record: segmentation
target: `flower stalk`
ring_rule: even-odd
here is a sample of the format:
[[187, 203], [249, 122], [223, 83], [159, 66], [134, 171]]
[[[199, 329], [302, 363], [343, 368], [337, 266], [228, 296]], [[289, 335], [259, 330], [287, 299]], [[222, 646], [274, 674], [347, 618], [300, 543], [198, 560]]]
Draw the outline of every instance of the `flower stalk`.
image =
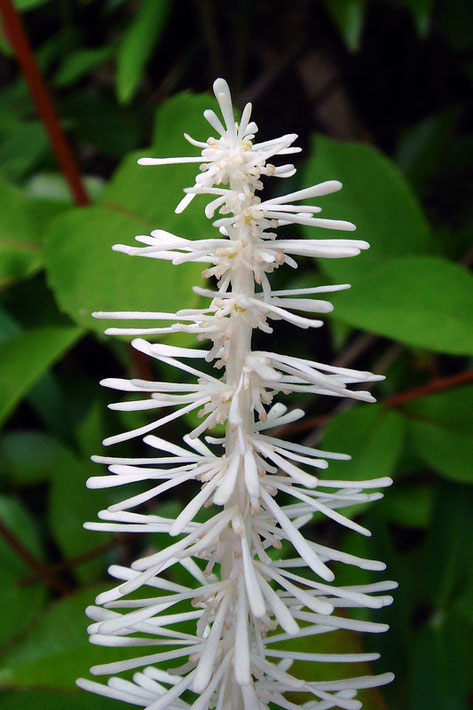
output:
[[[252, 334], [256, 328], [271, 334], [273, 321], [284, 320], [302, 329], [318, 328], [324, 322], [312, 315], [330, 312], [333, 306], [318, 296], [349, 287], [345, 285], [273, 291], [269, 275], [284, 264], [297, 268], [296, 256], [338, 258], [355, 256], [370, 246], [363, 240], [278, 238], [275, 230], [282, 225], [301, 224], [339, 231], [355, 230], [350, 222], [320, 218], [320, 207], [299, 202], [327, 195], [343, 187], [335, 179], [280, 197], [261, 200], [262, 176], [291, 177], [295, 171], [293, 164], [274, 165], [271, 160], [298, 152], [294, 133], [263, 143], [254, 142], [257, 126], [251, 119], [251, 104], [245, 106], [239, 123], [235, 123], [229, 88], [222, 78], [213, 84], [224, 122], [211, 110], [203, 114], [219, 137], [202, 142], [186, 136], [189, 142], [202, 150], [199, 158], [141, 158], [141, 165], [196, 162], [201, 170], [175, 211], [182, 212], [198, 194], [211, 197], [204, 211], [221, 236], [190, 241], [159, 229], [136, 238], [142, 246], [115, 245], [114, 250], [143, 257], [206, 264], [204, 273], [216, 286], [193, 289], [209, 302], [207, 306], [170, 313], [95, 313], [100, 318], [159, 322], [158, 327], [110, 327], [106, 333], [136, 336], [132, 347], [183, 373], [183, 383], [111, 378], [101, 384], [139, 398], [110, 405], [117, 410], [157, 410], [149, 424], [105, 439], [105, 446], [141, 436], [154, 455], [141, 458], [97, 456], [93, 459], [108, 466], [108, 473], [89, 478], [89, 488], [122, 487], [147, 480], [151, 486], [100, 512], [100, 522], [86, 524], [87, 529], [166, 534], [179, 539], [136, 561], [130, 568], [112, 564], [109, 572], [119, 583], [88, 608], [90, 641], [103, 646], [150, 647], [145, 655], [92, 667], [91, 674], [111, 676], [106, 685], [83, 679], [77, 683], [87, 690], [153, 710], [175, 709], [262, 710], [270, 706], [293, 710], [295, 693], [309, 694], [308, 709], [361, 708], [356, 691], [390, 682], [392, 673], [322, 682], [301, 678], [296, 666], [300, 661], [347, 663], [376, 661], [378, 653], [326, 653], [294, 649], [291, 639], [322, 635], [341, 629], [372, 634], [386, 630], [386, 625], [335, 614], [337, 610], [362, 607], [378, 609], [392, 602], [393, 581], [342, 588], [334, 584], [334, 561], [371, 570], [384, 570], [385, 564], [349, 555], [305, 538], [301, 531], [317, 513], [348, 529], [369, 536], [368, 530], [339, 511], [354, 504], [375, 501], [392, 480], [338, 481], [319, 476], [332, 460], [349, 460], [345, 454], [321, 451], [271, 436], [271, 430], [303, 417], [301, 409], [290, 410], [275, 398], [295, 392], [375, 401], [370, 392], [356, 388], [360, 383], [378, 381], [383, 377], [273, 352], [252, 350]], [[174, 519], [134, 510], [165, 492], [194, 480], [202, 484], [199, 492]], [[177, 445], [157, 436], [158, 428], [196, 409], [202, 422]], [[151, 342], [144, 338], [178, 332], [193, 334], [207, 346], [193, 349]], [[175, 582], [174, 567], [180, 567], [188, 577], [188, 583]], [[214, 515], [202, 521], [200, 510], [213, 504]], [[223, 437], [208, 432], [218, 424], [226, 425]], [[209, 373], [205, 363], [213, 363], [215, 370]]]

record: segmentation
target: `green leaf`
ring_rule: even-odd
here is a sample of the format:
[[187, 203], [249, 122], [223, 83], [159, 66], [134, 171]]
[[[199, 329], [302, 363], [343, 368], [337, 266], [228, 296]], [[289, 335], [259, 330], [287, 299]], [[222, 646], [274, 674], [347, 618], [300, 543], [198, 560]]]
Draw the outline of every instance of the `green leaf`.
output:
[[418, 191], [425, 187], [425, 183], [435, 172], [446, 151], [459, 118], [460, 111], [458, 107], [451, 108], [429, 116], [408, 129], [404, 134], [400, 142], [397, 155], [397, 160], [401, 168], [413, 185]]
[[135, 654], [119, 649], [112, 649], [93, 646], [88, 641], [87, 626], [89, 622], [84, 613], [85, 607], [92, 603], [95, 595], [105, 590], [103, 584], [101, 587], [84, 589], [50, 606], [32, 627], [29, 633], [6, 651], [0, 660], [0, 686], [6, 689], [71, 690], [75, 688], [75, 679], [79, 676], [87, 676], [90, 665], [130, 657]]
[[[2, 522], [10, 532], [14, 534], [23, 545], [38, 559], [43, 560], [44, 556], [37, 529], [35, 523], [24, 506], [13, 497], [9, 498], [0, 495], [0, 518]], [[19, 575], [31, 570], [18, 556], [17, 553], [10, 548], [2, 537], [0, 540], [1, 556], [7, 568]]]
[[50, 149], [44, 127], [39, 121], [25, 120], [19, 120], [15, 114], [0, 116], [0, 174], [5, 178], [16, 181], [21, 179], [39, 164], [48, 153]]
[[432, 520], [417, 568], [419, 575], [419, 582], [422, 586], [422, 602], [429, 604], [438, 612], [447, 613], [463, 596], [471, 584], [471, 541], [473, 537], [473, 488], [443, 480], [439, 483]]
[[81, 140], [92, 144], [100, 155], [105, 154], [120, 159], [131, 151], [136, 149], [141, 143], [142, 124], [148, 121], [148, 114], [151, 113], [146, 106], [139, 106], [129, 110], [123, 108], [118, 111], [116, 101], [107, 95], [83, 91], [70, 91], [60, 102], [61, 115], [71, 131]]
[[[25, 190], [33, 197], [39, 200], [43, 200], [62, 203], [69, 205], [74, 205], [74, 200], [69, 187], [62, 174], [51, 172], [39, 172], [32, 176], [25, 185]], [[97, 201], [102, 192], [104, 187], [104, 183], [103, 179], [95, 176], [82, 176], [83, 183], [88, 195], [92, 201]]]
[[171, 4], [168, 0], [142, 0], [141, 5], [125, 35], [118, 52], [117, 61], [117, 92], [119, 100], [123, 103], [129, 102], [135, 94], [147, 63], [154, 48], [157, 44], [167, 19]]
[[[102, 437], [96, 416], [88, 417], [78, 431], [80, 441], [84, 424], [94, 427], [94, 431], [90, 433], [83, 460], [79, 461], [74, 454], [49, 435], [38, 431], [15, 431], [6, 433], [0, 441], [0, 473], [3, 479], [17, 486], [38, 484], [46, 480], [50, 482], [50, 491], [48, 507], [49, 524], [57, 546], [67, 558], [78, 555], [104, 543], [110, 536], [84, 530], [83, 523], [87, 520], [96, 519], [98, 510], [112, 503], [109, 491], [87, 491], [85, 484], [86, 479], [97, 471], [88, 459]], [[80, 580], [88, 583], [103, 573], [102, 555], [92, 561], [85, 562], [75, 567], [74, 571]], [[96, 415], [97, 407], [93, 407], [92, 415]]]
[[363, 405], [352, 408], [338, 415], [328, 424], [318, 445], [322, 450], [347, 453], [352, 456], [352, 461], [330, 461], [328, 470], [324, 472], [323, 477], [338, 479], [362, 480], [393, 475], [398, 460], [402, 449], [405, 427], [402, 417], [396, 412], [388, 410], [380, 404], [374, 405]]
[[438, 0], [435, 4], [435, 16], [436, 26], [447, 42], [454, 51], [460, 53], [467, 53], [471, 48], [473, 44], [473, 35], [471, 31], [473, 20], [473, 4], [465, 0]]
[[167, 229], [187, 238], [201, 238], [215, 231], [204, 214], [204, 201], [198, 196], [181, 215], [174, 215], [174, 209], [183, 196], [183, 189], [193, 185], [199, 170], [197, 164], [167, 165], [155, 167], [137, 165], [137, 158], [146, 155], [163, 157], [174, 156], [199, 155], [198, 149], [189, 145], [182, 135], [186, 132], [193, 137], [205, 141], [212, 131], [202, 115], [206, 108], [216, 109], [217, 101], [206, 94], [192, 94], [184, 91], [168, 100], [157, 110], [152, 145], [148, 150], [130, 155], [122, 162], [102, 195], [101, 203], [115, 210], [126, 211], [146, 219], [153, 228]]
[[46, 4], [49, 0], [14, 0], [15, 7], [19, 10], [23, 12]]
[[[394, 604], [375, 611], [367, 609], [353, 609], [348, 611], [349, 616], [390, 624], [390, 633], [373, 636], [363, 635], [363, 640], [368, 650], [381, 652], [383, 669], [394, 671], [397, 679], [407, 677], [409, 662], [407, 651], [410, 647], [410, 640], [412, 612], [413, 575], [407, 574], [404, 565], [404, 561], [396, 549], [396, 540], [382, 516], [381, 503], [369, 506], [363, 517], [363, 522], [373, 534], [369, 538], [352, 531], [343, 536], [341, 543], [337, 547], [348, 553], [375, 560], [382, 560], [387, 566], [386, 571], [381, 573], [358, 569], [344, 564], [337, 565], [336, 578], [338, 586], [347, 586], [377, 582], [384, 579], [395, 580], [399, 583], [399, 587], [393, 591]], [[386, 498], [390, 496], [393, 488], [386, 492]], [[394, 703], [390, 708], [398, 707]], [[399, 484], [396, 480], [394, 487]]]
[[331, 15], [343, 37], [347, 48], [352, 52], [359, 51], [365, 11], [365, 0], [337, 0], [334, 2], [331, 0], [325, 0], [325, 5], [327, 10]]
[[51, 435], [35, 430], [16, 430], [4, 434], [0, 441], [0, 472], [2, 479], [16, 486], [27, 486], [37, 484], [49, 480], [58, 457], [62, 451], [61, 445]]
[[[31, 279], [21, 285], [21, 293], [15, 288], [10, 289], [8, 293], [10, 307], [14, 304], [16, 312], [27, 318], [27, 323], [21, 323], [7, 310], [0, 308], [0, 341], [6, 340], [11, 337], [19, 334], [33, 325], [39, 327], [47, 325], [63, 325], [60, 321], [65, 319], [58, 313], [50, 291], [46, 291], [44, 282], [39, 283], [36, 279]], [[68, 441], [73, 439], [75, 407], [72, 411], [69, 402], [68, 393], [59, 383], [56, 375], [48, 370], [33, 386], [27, 394], [26, 398], [45, 425], [62, 439]]]
[[[84, 522], [97, 519], [99, 509], [108, 507], [113, 501], [110, 490], [91, 491], [86, 488], [86, 481], [89, 476], [98, 473], [98, 467], [87, 460], [78, 460], [70, 450], [62, 448], [54, 463], [54, 466], [50, 473], [52, 479], [48, 507], [48, 521], [55, 541], [65, 558], [74, 557], [105, 543], [111, 539], [111, 535], [98, 532], [88, 531], [83, 528]], [[103, 576], [103, 554], [93, 560], [82, 563], [74, 568], [74, 573], [85, 584]]]
[[[132, 243], [134, 235], [149, 232], [153, 225], [137, 217], [102, 207], [80, 208], [71, 211], [54, 221], [47, 238], [45, 252], [49, 283], [55, 294], [60, 308], [79, 324], [85, 327], [102, 333], [106, 326], [104, 321], [94, 319], [90, 313], [97, 310], [174, 311], [183, 307], [190, 307], [197, 302], [191, 290], [193, 284], [200, 282], [200, 268], [193, 265], [174, 266], [170, 263], [149, 259], [131, 258], [127, 255], [113, 252], [111, 247], [116, 243]], [[169, 226], [169, 216], [165, 219], [164, 215], [159, 227]]]
[[80, 337], [81, 331], [75, 327], [49, 327], [35, 329], [12, 337], [0, 343], [0, 425], [5, 420], [18, 403], [45, 371], [55, 363]]
[[[183, 188], [194, 183], [195, 166], [174, 165], [157, 168], [138, 166], [135, 161], [143, 152], [125, 159], [104, 191], [98, 207], [74, 209], [53, 222], [46, 239], [45, 254], [49, 281], [60, 307], [78, 323], [101, 333], [105, 323], [93, 319], [89, 313], [96, 310], [145, 310], [174, 311], [183, 307], [191, 307], [198, 302], [190, 289], [201, 282], [200, 265], [186, 264], [175, 266], [168, 262], [151, 259], [135, 258], [111, 252], [112, 245], [118, 242], [133, 244], [134, 235], [149, 233], [154, 228], [166, 229], [187, 238], [202, 237], [209, 232], [209, 224], [203, 212], [202, 204], [197, 198], [183, 214], [175, 215], [174, 210], [182, 195]], [[187, 151], [180, 129], [199, 135], [205, 130], [202, 111], [213, 103], [207, 96], [184, 93], [174, 97], [163, 105], [157, 113], [156, 131], [151, 152], [156, 155], [182, 154]]]
[[[342, 143], [317, 135], [313, 137], [311, 156], [306, 166], [303, 184], [312, 184], [333, 179], [340, 180], [344, 186], [339, 192], [321, 199], [320, 204], [324, 217], [347, 220], [356, 224], [357, 231], [354, 237], [367, 240], [372, 247], [355, 258], [320, 260], [321, 267], [335, 282], [356, 284], [363, 283], [374, 267], [397, 257], [431, 252], [434, 246], [429, 228], [421, 208], [410, 186], [395, 164], [373, 147], [356, 143]], [[327, 238], [327, 230], [320, 231], [312, 227], [304, 227], [304, 233], [309, 238]]]
[[471, 630], [466, 628], [461, 620], [452, 615], [447, 616], [440, 614], [432, 619], [420, 632], [415, 639], [411, 650], [413, 662], [412, 666], [410, 695], [406, 710], [430, 710], [434, 708], [441, 710], [466, 710], [470, 707], [469, 698], [469, 669], [473, 650], [471, 639]]
[[[83, 451], [80, 460], [69, 450], [50, 435], [37, 431], [19, 430], [6, 433], [0, 440], [0, 475], [3, 480], [15, 486], [29, 486], [48, 481], [50, 485], [50, 493], [48, 501], [48, 521], [57, 546], [67, 558], [76, 556], [106, 542], [111, 536], [84, 530], [83, 523], [87, 520], [96, 519], [98, 510], [107, 506], [112, 502], [111, 491], [88, 491], [84, 483], [89, 476], [99, 471], [88, 459], [104, 437], [99, 416], [104, 414], [104, 405], [99, 401], [100, 408], [94, 404], [90, 413], [82, 423], [77, 432]], [[103, 556], [98, 556], [95, 560], [83, 563], [74, 568], [75, 575], [85, 582], [90, 582], [103, 572]]]
[[[22, 585], [19, 580], [32, 571], [7, 544], [0, 536], [0, 604], [3, 611], [0, 629], [0, 646], [25, 630], [44, 605], [48, 593], [41, 582], [33, 582], [27, 585]], [[0, 501], [0, 520], [11, 533], [15, 535], [24, 546], [39, 560], [43, 560], [43, 554], [35, 524], [25, 508], [15, 498], [8, 498], [1, 496]]]
[[433, 12], [434, 0], [400, 0], [403, 5], [409, 10], [414, 20], [418, 34], [421, 38], [425, 38], [429, 29], [432, 12]]
[[473, 354], [473, 311], [471, 307], [473, 296], [473, 277], [463, 266], [457, 265], [439, 257], [418, 256], [395, 259], [372, 267], [361, 282], [357, 283], [347, 295], [334, 294], [335, 317], [348, 324], [415, 346], [446, 353], [460, 355]]
[[8, 57], [12, 57], [13, 55], [13, 51], [11, 47], [11, 46], [6, 38], [3, 28], [0, 28], [0, 52], [7, 56]]
[[405, 527], [424, 529], [429, 525], [432, 515], [434, 491], [430, 485], [418, 483], [408, 483], [404, 481], [398, 481], [379, 505], [379, 514], [389, 521]]
[[65, 87], [77, 81], [85, 76], [94, 69], [102, 64], [111, 56], [112, 48], [108, 46], [91, 49], [80, 49], [73, 53], [66, 56], [54, 78], [54, 84], [58, 87]]
[[464, 592], [460, 594], [453, 607], [453, 610], [471, 626], [473, 627], [473, 569], [470, 569], [470, 574]]
[[473, 483], [473, 450], [471, 443], [473, 432], [473, 386], [467, 386], [417, 399], [406, 405], [408, 430], [417, 453], [426, 464], [441, 475], [458, 482]]
[[17, 188], [0, 179], [0, 287], [8, 285], [12, 282], [30, 275], [39, 269], [42, 265], [41, 240], [44, 227], [41, 223], [36, 202]]

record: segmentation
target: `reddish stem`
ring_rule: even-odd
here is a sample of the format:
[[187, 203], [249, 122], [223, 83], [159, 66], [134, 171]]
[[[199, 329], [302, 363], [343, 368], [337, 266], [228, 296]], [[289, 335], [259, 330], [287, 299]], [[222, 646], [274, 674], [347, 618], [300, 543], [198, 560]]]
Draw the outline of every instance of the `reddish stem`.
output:
[[417, 398], [459, 386], [468, 382], [473, 382], [473, 370], [469, 370], [453, 375], [435, 379], [423, 385], [389, 397], [381, 401], [385, 406], [392, 407], [399, 407]]
[[[418, 398], [456, 387], [469, 382], [473, 382], [473, 370], [468, 370], [463, 372], [450, 376], [435, 379], [425, 384], [397, 394], [380, 401], [385, 407], [396, 408]], [[293, 424], [285, 425], [278, 429], [274, 435], [280, 436], [284, 434], [300, 432], [326, 425], [333, 419], [333, 415], [328, 414], [307, 418]]]
[[[68, 569], [72, 569], [82, 563], [90, 561], [102, 555], [109, 550], [114, 548], [116, 544], [116, 540], [113, 540], [73, 557], [64, 560], [58, 563], [46, 566], [42, 569], [52, 574]], [[37, 580], [39, 576], [38, 572], [36, 571], [20, 579], [19, 583], [21, 586], [25, 586]]]
[[0, 520], [0, 535], [14, 552], [34, 571], [36, 577], [41, 579], [50, 587], [64, 594], [70, 591], [69, 587], [61, 579], [57, 578], [54, 572], [49, 569], [40, 562], [7, 527]]
[[0, 0], [0, 15], [3, 21], [5, 35], [15, 53], [22, 72], [43, 123], [47, 132], [52, 149], [68, 184], [75, 203], [80, 206], [88, 205], [90, 201], [83, 185], [75, 158], [62, 130], [48, 89], [40, 71], [26, 33], [22, 19], [11, 0]]

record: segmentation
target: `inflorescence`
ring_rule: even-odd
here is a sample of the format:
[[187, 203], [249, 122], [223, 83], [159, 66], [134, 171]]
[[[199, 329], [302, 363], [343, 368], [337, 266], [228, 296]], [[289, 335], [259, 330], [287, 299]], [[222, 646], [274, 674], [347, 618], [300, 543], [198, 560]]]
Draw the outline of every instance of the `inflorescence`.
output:
[[[104, 440], [105, 446], [141, 436], [154, 455], [142, 458], [92, 457], [108, 467], [108, 473], [88, 479], [89, 488], [106, 488], [149, 480], [150, 488], [100, 512], [101, 522], [85, 524], [88, 529], [118, 532], [163, 533], [179, 539], [127, 566], [111, 565], [109, 572], [118, 585], [97, 597], [96, 606], [88, 607], [90, 642], [104, 646], [149, 648], [144, 654], [91, 668], [92, 674], [111, 676], [106, 685], [81, 678], [77, 683], [84, 689], [152, 710], [176, 709], [263, 710], [270, 706], [290, 710], [300, 707], [297, 697], [311, 710], [361, 708], [356, 691], [391, 682], [392, 673], [319, 682], [300, 678], [297, 661], [345, 663], [376, 661], [378, 653], [323, 653], [295, 650], [291, 639], [327, 634], [340, 629], [366, 633], [385, 632], [386, 624], [353, 619], [342, 612], [349, 608], [378, 609], [393, 602], [387, 593], [397, 585], [389, 581], [346, 587], [334, 586], [333, 562], [375, 571], [385, 570], [383, 562], [364, 559], [306, 539], [300, 531], [318, 514], [365, 536], [370, 531], [341, 512], [343, 508], [380, 499], [380, 489], [392, 484], [388, 477], [354, 482], [322, 478], [330, 460], [349, 460], [348, 455], [322, 451], [273, 436], [270, 431], [300, 419], [304, 413], [281, 404], [278, 396], [297, 392], [374, 401], [371, 393], [356, 386], [384, 379], [379, 376], [273, 352], [250, 349], [253, 329], [272, 334], [272, 321], [284, 320], [305, 330], [323, 325], [317, 315], [331, 312], [332, 304], [319, 295], [346, 289], [349, 285], [273, 290], [268, 276], [283, 264], [297, 268], [296, 257], [338, 258], [355, 256], [370, 246], [363, 240], [277, 238], [278, 226], [296, 224], [349, 232], [356, 228], [350, 222], [320, 218], [320, 208], [299, 202], [336, 192], [343, 186], [335, 179], [273, 199], [261, 200], [262, 176], [289, 177], [296, 173], [293, 164], [274, 165], [271, 160], [298, 152], [295, 133], [260, 143], [254, 142], [257, 126], [251, 119], [251, 104], [246, 104], [239, 123], [235, 123], [229, 87], [222, 78], [213, 84], [224, 122], [210, 109], [203, 114], [218, 136], [203, 142], [184, 136], [202, 151], [200, 157], [142, 158], [140, 164], [198, 163], [200, 171], [175, 211], [182, 212], [198, 194], [211, 196], [204, 213], [220, 231], [217, 238], [189, 240], [159, 229], [135, 239], [145, 246], [115, 245], [114, 250], [153, 259], [202, 263], [214, 287], [193, 289], [209, 302], [206, 307], [175, 312], [96, 312], [97, 318], [158, 321], [158, 327], [110, 327], [106, 333], [135, 336], [131, 346], [159, 362], [182, 371], [183, 383], [111, 378], [101, 382], [104, 386], [140, 397], [110, 406], [119, 410], [157, 410], [149, 424]], [[193, 480], [202, 483], [200, 491], [174, 519], [133, 511], [163, 493]], [[202, 422], [177, 445], [155, 435], [160, 426], [197, 409]], [[191, 333], [206, 344], [202, 349], [150, 343], [141, 336], [160, 336], [170, 333]], [[217, 505], [216, 512], [201, 523], [194, 520], [202, 507]], [[193, 365], [198, 360], [214, 363], [214, 375]], [[218, 424], [226, 428], [221, 437], [206, 433]], [[162, 416], [160, 409], [178, 408]]]

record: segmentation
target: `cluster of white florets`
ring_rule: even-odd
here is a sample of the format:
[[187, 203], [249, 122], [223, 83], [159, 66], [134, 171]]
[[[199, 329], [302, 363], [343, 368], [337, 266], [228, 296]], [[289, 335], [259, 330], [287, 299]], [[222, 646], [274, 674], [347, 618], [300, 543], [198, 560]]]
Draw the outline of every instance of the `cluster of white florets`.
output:
[[[97, 597], [97, 605], [89, 608], [91, 643], [108, 646], [150, 646], [157, 652], [92, 668], [93, 675], [111, 675], [106, 685], [80, 679], [80, 687], [152, 710], [208, 710], [264, 710], [271, 706], [292, 710], [298, 707], [286, 694], [305, 693], [314, 697], [304, 707], [319, 710], [335, 707], [358, 710], [357, 690], [390, 682], [391, 673], [324, 682], [307, 680], [289, 672], [294, 661], [349, 663], [377, 660], [378, 653], [323, 653], [295, 650], [286, 643], [295, 637], [319, 636], [341, 628], [369, 634], [384, 631], [386, 625], [334, 615], [336, 608], [364, 607], [376, 609], [390, 603], [393, 581], [342, 588], [334, 585], [333, 561], [381, 571], [385, 564], [350, 555], [304, 538], [300, 530], [318, 513], [347, 528], [368, 536], [370, 531], [340, 512], [343, 508], [380, 499], [379, 489], [391, 484], [387, 477], [356, 482], [319, 478], [332, 459], [347, 460], [347, 455], [322, 451], [271, 436], [270, 431], [303, 417], [303, 412], [273, 401], [275, 397], [296, 392], [375, 401], [369, 391], [352, 388], [382, 377], [272, 352], [251, 350], [251, 335], [255, 328], [271, 333], [273, 321], [283, 320], [304, 329], [321, 327], [323, 321], [310, 315], [329, 313], [333, 306], [317, 295], [345, 289], [345, 285], [272, 291], [268, 275], [284, 263], [297, 268], [296, 256], [335, 258], [355, 256], [370, 245], [360, 240], [277, 239], [276, 229], [282, 225], [301, 224], [336, 230], [353, 231], [352, 223], [315, 217], [321, 208], [298, 203], [339, 190], [342, 184], [334, 180], [264, 202], [254, 193], [262, 189], [261, 176], [289, 177], [296, 171], [291, 163], [277, 167], [267, 161], [296, 151], [293, 134], [260, 144], [254, 142], [257, 126], [251, 119], [251, 105], [245, 106], [240, 124], [235, 123], [228, 84], [220, 78], [213, 85], [224, 123], [210, 110], [203, 114], [220, 136], [203, 142], [185, 137], [202, 151], [198, 158], [141, 159], [141, 164], [199, 162], [200, 172], [175, 211], [181, 212], [198, 193], [212, 197], [205, 214], [221, 232], [217, 239], [188, 240], [160, 230], [136, 238], [143, 247], [115, 246], [115, 250], [144, 257], [205, 264], [204, 276], [215, 279], [216, 288], [194, 288], [209, 303], [206, 307], [170, 313], [98, 313], [98, 318], [171, 322], [170, 326], [109, 328], [107, 333], [153, 337], [178, 332], [193, 333], [199, 341], [211, 343], [208, 348], [182, 348], [135, 338], [131, 345], [158, 362], [181, 370], [187, 381], [180, 383], [111, 378], [101, 384], [140, 397], [109, 406], [122, 410], [177, 409], [135, 429], [105, 439], [105, 446], [139, 436], [157, 455], [140, 458], [97, 456], [95, 460], [108, 466], [108, 474], [89, 479], [90, 488], [113, 487], [149, 480], [151, 487], [100, 512], [101, 522], [86, 525], [91, 529], [183, 536], [177, 542], [151, 552], [128, 568], [113, 564], [109, 571], [119, 585]], [[133, 510], [179, 485], [198, 480], [202, 487], [175, 519]], [[202, 421], [185, 437], [183, 447], [150, 433], [195, 409]], [[188, 364], [188, 360], [214, 364], [219, 377]], [[177, 566], [185, 570], [189, 582], [176, 581], [171, 571]], [[198, 520], [202, 507], [218, 506], [213, 517]], [[225, 425], [225, 433], [217, 437], [210, 432], [218, 424]], [[291, 502], [278, 503], [277, 494], [282, 494]], [[142, 668], [126, 678], [115, 675]]]

